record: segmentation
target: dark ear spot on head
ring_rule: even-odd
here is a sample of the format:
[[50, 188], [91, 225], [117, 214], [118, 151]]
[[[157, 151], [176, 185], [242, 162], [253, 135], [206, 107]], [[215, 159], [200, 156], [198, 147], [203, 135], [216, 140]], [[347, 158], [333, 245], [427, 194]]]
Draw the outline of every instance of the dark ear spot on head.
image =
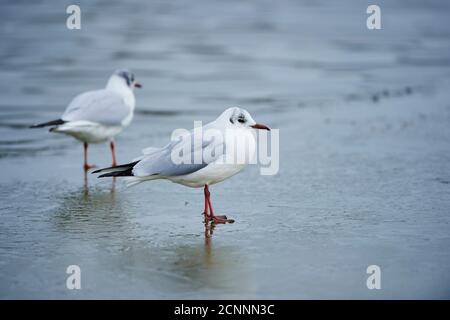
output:
[[126, 71], [121, 71], [119, 74], [119, 76], [123, 78], [126, 82], [128, 86], [130, 86], [132, 82], [132, 80], [130, 79], [132, 76], [132, 74], [131, 74]]
[[244, 114], [240, 114], [238, 117], [238, 122], [241, 123], [245, 123], [246, 121], [245, 116]]
[[232, 117], [228, 120], [233, 124], [234, 124], [234, 121]]

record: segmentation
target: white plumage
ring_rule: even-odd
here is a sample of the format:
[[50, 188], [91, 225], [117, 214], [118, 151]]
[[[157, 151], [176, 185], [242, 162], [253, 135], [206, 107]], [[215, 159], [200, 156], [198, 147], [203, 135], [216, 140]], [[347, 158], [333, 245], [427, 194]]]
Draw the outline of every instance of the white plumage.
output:
[[89, 143], [100, 143], [110, 141], [113, 160], [113, 165], [115, 165], [115, 150], [113, 138], [131, 123], [135, 107], [134, 87], [141, 87], [141, 85], [135, 82], [134, 75], [130, 72], [126, 70], [117, 70], [110, 77], [105, 88], [98, 90], [85, 92], [76, 96], [70, 103], [62, 115], [60, 119], [32, 126], [33, 127], [40, 127], [51, 126], [50, 132], [62, 133], [71, 136], [84, 143], [85, 157], [84, 169], [88, 169], [93, 166], [87, 165], [87, 148]]
[[92, 143], [99, 143], [109, 141], [131, 123], [135, 107], [135, 98], [132, 88], [127, 83], [127, 79], [115, 73], [110, 78], [105, 88], [98, 90], [85, 92], [75, 97], [70, 103], [61, 118], [65, 123], [54, 128], [52, 132], [64, 133], [72, 136], [83, 142]]

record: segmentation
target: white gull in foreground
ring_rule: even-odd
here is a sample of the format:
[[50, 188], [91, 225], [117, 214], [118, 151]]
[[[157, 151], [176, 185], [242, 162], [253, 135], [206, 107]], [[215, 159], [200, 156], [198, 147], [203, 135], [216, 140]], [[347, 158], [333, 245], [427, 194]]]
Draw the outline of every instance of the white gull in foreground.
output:
[[127, 70], [117, 70], [110, 77], [105, 88], [98, 90], [85, 92], [76, 96], [70, 103], [60, 119], [55, 120], [31, 126], [31, 128], [37, 128], [51, 126], [50, 131], [70, 135], [84, 143], [84, 169], [87, 170], [95, 166], [88, 164], [87, 157], [88, 143], [101, 143], [109, 141], [112, 155], [113, 166], [116, 165], [115, 148], [113, 138], [132, 122], [135, 105], [135, 98], [133, 90], [136, 87], [140, 89], [141, 85], [135, 81], [134, 74]]
[[[130, 163], [94, 171], [93, 173], [104, 173], [98, 177], [117, 177], [121, 176], [128, 177], [127, 185], [134, 185], [148, 180], [165, 179], [190, 187], [198, 188], [204, 187], [205, 204], [204, 208], [205, 222], [222, 223], [235, 222], [225, 216], [214, 215], [208, 186], [222, 181], [240, 172], [254, 155], [255, 151], [255, 129], [271, 130], [266, 126], [261, 124], [257, 124], [246, 110], [235, 107], [227, 109], [214, 121], [202, 127], [200, 132], [207, 133], [213, 133], [213, 137], [204, 134], [198, 135], [195, 130], [181, 136], [176, 140], [161, 148], [149, 148], [143, 150], [144, 155]], [[242, 162], [227, 158], [227, 153], [233, 152], [238, 155], [247, 152], [246, 161]], [[194, 159], [200, 154], [200, 161], [196, 161], [180, 163], [175, 156], [182, 154], [183, 159]], [[234, 139], [223, 138], [231, 134]], [[243, 143], [242, 139], [253, 139]]]

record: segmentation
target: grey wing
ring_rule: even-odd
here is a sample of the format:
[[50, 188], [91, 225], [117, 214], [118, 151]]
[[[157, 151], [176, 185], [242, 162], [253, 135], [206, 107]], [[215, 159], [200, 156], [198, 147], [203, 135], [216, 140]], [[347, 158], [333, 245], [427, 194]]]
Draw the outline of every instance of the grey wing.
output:
[[[201, 143], [197, 148], [190, 138], [188, 139], [180, 139], [169, 144], [165, 147], [155, 151], [143, 157], [141, 161], [134, 167], [133, 172], [134, 176], [145, 176], [154, 175], [167, 176], [165, 177], [183, 175], [195, 172], [207, 166], [211, 162], [222, 156], [224, 152], [223, 148], [224, 144], [213, 139], [207, 141], [202, 139]], [[198, 152], [210, 154], [208, 158], [202, 157], [198, 161], [194, 161], [195, 157], [194, 154]], [[188, 152], [185, 154], [181, 154], [182, 158], [192, 160], [180, 163], [179, 158], [180, 152]], [[215, 152], [210, 153], [211, 149]]]
[[103, 90], [92, 91], [86, 92], [77, 96], [72, 100], [62, 117], [62, 120], [67, 121], [89, 121], [99, 123], [104, 125], [119, 126], [123, 123], [121, 122], [130, 115], [131, 109], [128, 105], [126, 105], [122, 97], [111, 91], [103, 89]]

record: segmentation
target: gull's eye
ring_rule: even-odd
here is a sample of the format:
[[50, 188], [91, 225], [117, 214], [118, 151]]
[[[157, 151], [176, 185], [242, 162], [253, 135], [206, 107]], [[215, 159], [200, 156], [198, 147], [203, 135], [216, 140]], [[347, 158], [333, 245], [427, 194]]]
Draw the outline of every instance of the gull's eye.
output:
[[242, 124], [246, 122], [245, 119], [245, 117], [241, 116], [238, 117], [238, 122]]
[[134, 80], [134, 74], [131, 74], [130, 77], [131, 82], [134, 82], [135, 78]]

